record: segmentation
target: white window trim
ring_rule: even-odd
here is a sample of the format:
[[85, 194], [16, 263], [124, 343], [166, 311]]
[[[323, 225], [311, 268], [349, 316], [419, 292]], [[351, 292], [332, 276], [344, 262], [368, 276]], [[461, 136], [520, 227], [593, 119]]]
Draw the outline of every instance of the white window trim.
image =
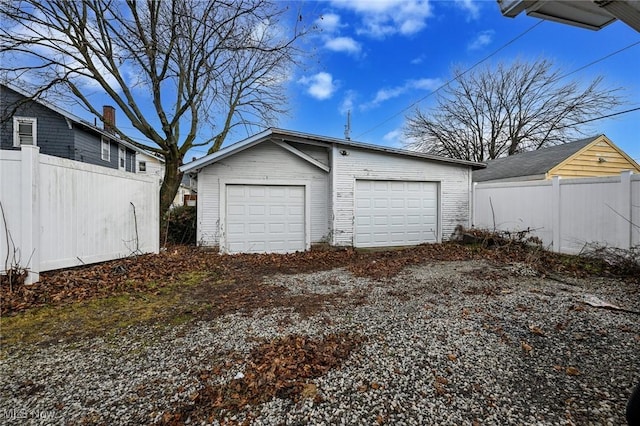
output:
[[118, 169], [121, 170], [126, 170], [126, 148], [123, 148], [125, 147], [119, 145], [118, 150]]
[[[111, 145], [110, 140], [102, 136], [101, 141], [101, 159], [105, 161], [110, 162], [110, 157]], [[105, 157], [105, 145], [108, 145], [107, 154]]]
[[27, 122], [31, 123], [32, 127], [33, 135], [33, 146], [37, 146], [37, 118], [32, 117], [28, 117], [14, 116], [13, 119], [13, 147], [20, 147], [21, 145], [19, 135], [19, 126], [20, 122]]
[[[138, 161], [138, 173], [146, 173], [147, 171], [147, 162], [143, 160], [139, 160], [141, 161]], [[140, 167], [143, 166], [145, 167]]]

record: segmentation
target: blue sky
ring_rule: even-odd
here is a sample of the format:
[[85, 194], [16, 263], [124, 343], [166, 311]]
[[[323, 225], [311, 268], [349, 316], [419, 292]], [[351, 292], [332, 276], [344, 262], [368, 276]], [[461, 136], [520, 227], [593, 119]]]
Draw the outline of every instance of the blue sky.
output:
[[[406, 116], [417, 106], [426, 111], [434, 106], [436, 98], [434, 91], [449, 80], [454, 65], [467, 69], [497, 51], [492, 57], [478, 66], [482, 67], [502, 61], [550, 59], [563, 74], [572, 73], [565, 81], [574, 80], [585, 85], [601, 74], [607, 87], [623, 87], [628, 104], [618, 110], [640, 108], [640, 33], [620, 22], [616, 22], [597, 32], [522, 15], [514, 19], [502, 17], [496, 0], [341, 0], [307, 1], [296, 0], [277, 4], [289, 8], [291, 24], [302, 14], [302, 24], [318, 28], [305, 39], [303, 46], [307, 53], [304, 64], [283, 79], [288, 82], [289, 114], [280, 118], [278, 127], [300, 132], [343, 138], [347, 112], [351, 110], [351, 138], [356, 141], [398, 147], [402, 147], [402, 129]], [[590, 136], [603, 133], [640, 163], [640, 110], [615, 117], [593, 122], [588, 130]], [[117, 126], [141, 142], [146, 142], [126, 121], [124, 114], [117, 112]], [[226, 144], [235, 142], [261, 130], [243, 128], [230, 135]], [[88, 96], [97, 96], [96, 105], [111, 102], [98, 87], [88, 87]], [[207, 149], [195, 148], [186, 155], [185, 161], [205, 155]], [[71, 112], [94, 122], [85, 110], [71, 106]], [[612, 53], [625, 48], [622, 52], [601, 60]]]
[[[541, 20], [522, 14], [514, 19], [502, 17], [496, 1], [451, 0], [447, 1], [387, 0], [349, 0], [351, 1], [290, 2], [291, 10], [300, 10], [304, 20], [316, 22], [321, 30], [306, 41], [311, 57], [310, 63], [290, 79], [290, 114], [280, 120], [279, 127], [307, 133], [343, 138], [347, 110], [351, 111], [351, 138], [358, 141], [389, 146], [401, 146], [401, 130], [406, 116], [416, 104], [426, 111], [434, 105], [434, 90], [449, 79], [452, 65], [469, 68], [520, 35]], [[481, 65], [516, 59], [533, 60], [540, 58], [551, 59], [564, 75], [618, 50], [640, 41], [640, 33], [618, 21], [597, 32], [548, 21], [544, 22], [511, 43]], [[640, 43], [624, 51], [574, 73], [566, 79], [586, 84], [599, 75], [604, 76], [606, 87], [624, 87], [628, 104], [619, 110], [640, 107]], [[603, 133], [636, 160], [640, 162], [640, 110], [617, 117], [593, 122], [589, 130], [593, 134]], [[245, 135], [236, 135], [237, 140]]]

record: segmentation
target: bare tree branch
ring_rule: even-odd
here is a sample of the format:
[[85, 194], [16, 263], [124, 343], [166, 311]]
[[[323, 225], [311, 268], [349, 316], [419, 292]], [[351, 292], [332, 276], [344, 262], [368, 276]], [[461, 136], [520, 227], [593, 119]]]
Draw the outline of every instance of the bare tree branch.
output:
[[463, 74], [461, 69], [454, 69], [453, 73], [458, 77], [455, 82], [443, 89], [437, 100], [437, 106], [429, 113], [416, 109], [407, 119], [404, 131], [411, 149], [472, 161], [482, 161], [567, 142], [581, 135], [587, 135], [586, 128], [573, 124], [579, 123], [599, 115], [623, 103], [619, 88], [604, 88], [602, 77], [598, 77], [583, 88], [576, 81], [560, 84], [560, 70], [553, 70], [551, 62], [542, 59], [529, 63], [517, 61], [509, 65], [501, 64], [494, 68], [489, 67], [473, 73]]
[[[131, 125], [154, 145], [149, 149], [164, 156], [166, 169], [161, 191], [161, 208], [163, 213], [172, 202], [182, 177], [178, 169], [188, 151], [195, 146], [209, 146], [209, 153], [218, 150], [235, 127], [242, 125], [265, 127], [272, 125], [280, 114], [286, 112], [285, 84], [291, 67], [297, 65], [302, 53], [297, 43], [310, 29], [299, 28], [299, 15], [289, 14], [281, 4], [267, 0], [149, 0], [141, 1], [87, 0], [81, 1], [55, 0], [5, 0], [0, 3], [0, 79], [37, 82], [33, 88], [37, 97], [52, 92], [69, 95], [102, 121], [101, 105], [93, 97], [96, 90], [107, 95]], [[113, 130], [122, 139], [139, 146], [140, 142], [118, 127]], [[285, 25], [284, 19], [291, 15], [292, 25]]]

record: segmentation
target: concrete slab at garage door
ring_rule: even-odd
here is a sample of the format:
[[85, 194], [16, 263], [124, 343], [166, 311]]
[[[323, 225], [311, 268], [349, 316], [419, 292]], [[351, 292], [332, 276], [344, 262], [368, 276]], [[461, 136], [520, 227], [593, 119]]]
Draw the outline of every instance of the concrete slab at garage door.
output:
[[356, 180], [355, 193], [355, 247], [375, 247], [413, 245], [438, 241], [438, 184], [434, 182], [358, 180]]
[[305, 250], [305, 186], [265, 185], [245, 185], [227, 184], [226, 189], [226, 251], [230, 253], [286, 253]]

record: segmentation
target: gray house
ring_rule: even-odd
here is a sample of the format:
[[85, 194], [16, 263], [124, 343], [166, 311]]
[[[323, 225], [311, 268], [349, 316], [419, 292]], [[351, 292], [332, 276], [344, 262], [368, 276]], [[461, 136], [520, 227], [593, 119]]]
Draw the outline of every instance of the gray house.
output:
[[307, 250], [312, 244], [325, 243], [336, 246], [375, 247], [415, 245], [446, 240], [457, 225], [470, 226], [471, 170], [485, 166], [483, 164], [350, 141], [278, 129], [269, 129], [258, 134], [183, 166], [181, 171], [197, 176], [197, 239], [202, 245], [217, 246], [224, 253], [257, 252], [291, 252]]
[[[0, 149], [10, 150], [19, 149], [22, 144], [37, 145], [40, 149], [40, 153], [130, 172], [137, 172], [136, 154], [140, 149], [116, 137], [109, 130], [109, 122], [102, 129], [47, 102], [40, 100], [30, 100], [28, 95], [17, 88], [6, 84], [0, 84]], [[110, 123], [115, 126], [115, 111], [113, 107], [104, 106], [104, 117], [110, 117]]]

